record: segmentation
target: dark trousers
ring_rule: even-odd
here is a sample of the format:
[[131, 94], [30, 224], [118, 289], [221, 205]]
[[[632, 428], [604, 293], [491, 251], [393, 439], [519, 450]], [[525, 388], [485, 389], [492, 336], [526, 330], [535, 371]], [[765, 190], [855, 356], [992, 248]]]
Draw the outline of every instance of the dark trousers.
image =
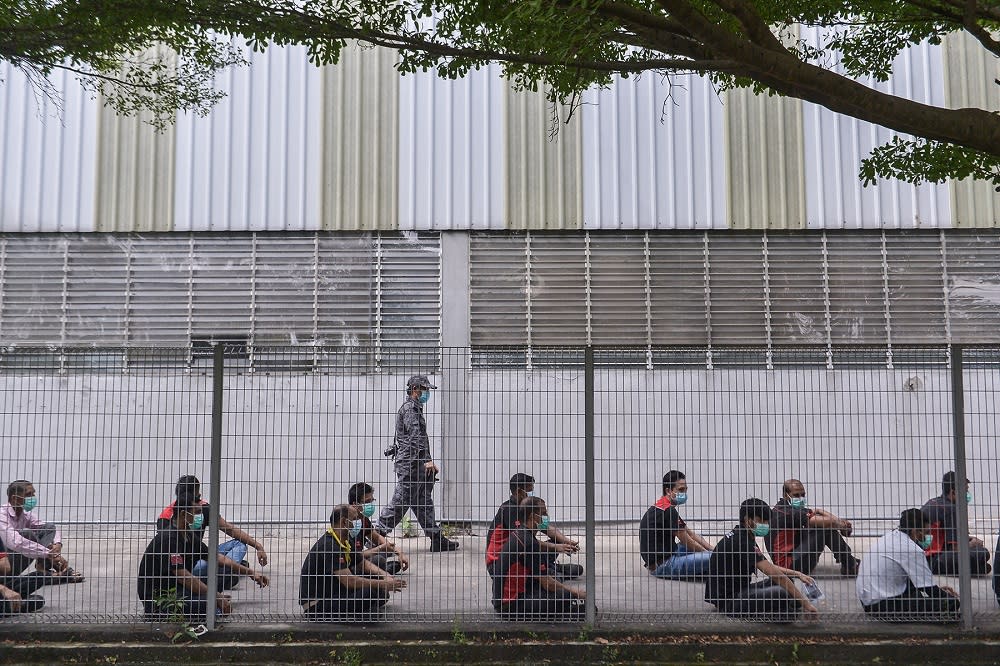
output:
[[814, 570], [823, 552], [826, 548], [830, 549], [838, 563], [847, 561], [853, 556], [850, 548], [839, 531], [829, 528], [805, 528], [799, 531], [799, 543], [791, 553], [791, 563], [788, 568], [804, 573], [808, 575]]
[[209, 610], [209, 606], [207, 598], [203, 596], [183, 596], [178, 599], [177, 607], [172, 609], [165, 609], [154, 601], [142, 600], [147, 620], [158, 621], [172, 621], [176, 619], [181, 619], [192, 622], [202, 622], [206, 620], [206, 615]]
[[[46, 523], [38, 528], [20, 530], [19, 533], [22, 537], [48, 547], [53, 546], [56, 530], [55, 525]], [[23, 572], [36, 561], [36, 559], [14, 552], [8, 551], [8, 557], [11, 567], [11, 573], [15, 576]]]
[[936, 587], [921, 591], [910, 585], [902, 595], [864, 606], [864, 610], [875, 619], [885, 622], [902, 623], [910, 622], [929, 623], [956, 623], [960, 618], [959, 612], [960, 604], [958, 600]]
[[304, 611], [306, 619], [312, 621], [336, 621], [345, 622], [378, 619], [382, 608], [389, 602], [389, 593], [380, 590], [368, 589], [360, 589], [335, 599], [324, 599]]
[[[44, 605], [44, 599], [39, 596], [34, 596], [33, 593], [46, 584], [46, 576], [38, 571], [24, 576], [6, 576], [0, 577], [0, 584], [12, 590], [21, 596], [20, 612], [34, 612], [41, 609]], [[4, 600], [0, 600], [0, 615], [8, 615], [13, 613], [13, 608], [11, 602]]]
[[[932, 572], [936, 575], [958, 576], [960, 559], [958, 550], [948, 550], [928, 556], [927, 560]], [[970, 567], [973, 575], [982, 575], [986, 574], [989, 557], [989, 551], [984, 547], [970, 547]]]
[[534, 622], [571, 621], [583, 621], [585, 617], [585, 610], [584, 601], [564, 591], [550, 592], [543, 590], [534, 590], [526, 593], [513, 602], [498, 604], [497, 611], [503, 620]]
[[440, 536], [441, 531], [436, 522], [432, 494], [434, 483], [432, 476], [420, 469], [397, 475], [397, 483], [390, 502], [381, 511], [378, 523], [379, 530], [387, 533], [392, 530], [402, 519], [408, 509], [412, 510], [425, 535], [432, 538]]
[[752, 584], [737, 597], [721, 601], [716, 604], [719, 610], [730, 617], [765, 622], [793, 622], [799, 614], [801, 609], [800, 602], [794, 598], [785, 590], [779, 586], [768, 581], [762, 581]]

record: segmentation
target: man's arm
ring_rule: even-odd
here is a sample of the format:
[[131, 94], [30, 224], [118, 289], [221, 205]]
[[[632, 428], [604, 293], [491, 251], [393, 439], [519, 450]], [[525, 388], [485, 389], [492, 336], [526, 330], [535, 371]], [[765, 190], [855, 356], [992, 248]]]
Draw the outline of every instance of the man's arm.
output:
[[[797, 587], [785, 571], [792, 571], [778, 567], [766, 559], [761, 559], [757, 564], [757, 569], [763, 574], [769, 577], [770, 580], [782, 588], [791, 596], [800, 602], [804, 612], [814, 620], [819, 612]], [[793, 572], [800, 580], [812, 582], [812, 579], [797, 572]]]
[[[3, 543], [7, 551], [17, 553], [34, 559], [41, 558], [48, 558], [59, 555], [48, 547], [25, 538], [19, 533], [18, 528], [9, 517], [7, 506], [0, 510], [0, 539]], [[27, 527], [33, 524], [31, 515], [26, 513], [28, 522]]]
[[13, 590], [2, 585], [0, 585], [0, 597], [10, 604], [10, 608], [11, 612], [16, 613], [20, 611], [20, 608], [22, 599], [20, 595]]
[[559, 529], [554, 526], [549, 526], [545, 533], [552, 543], [566, 545], [574, 547], [573, 552], [579, 551], [579, 545], [578, 541], [572, 539], [563, 534]]
[[267, 576], [261, 573], [256, 572], [248, 567], [221, 554], [217, 555], [219, 567], [224, 568], [239, 574], [250, 578], [261, 588], [265, 587], [269, 584], [269, 580]]
[[687, 527], [676, 530], [676, 535], [678, 539], [688, 550], [693, 552], [712, 551], [713, 547], [702, 537]]
[[268, 564], [268, 557], [263, 545], [248, 533], [232, 524], [227, 521], [220, 515], [218, 519], [220, 531], [250, 547], [254, 548], [257, 553], [258, 561], [262, 567]]
[[[184, 568], [174, 570], [175, 581], [182, 587], [192, 592], [194, 596], [205, 597], [208, 593], [208, 586]], [[231, 613], [231, 605], [228, 597], [221, 594], [217, 594], [215, 602], [217, 607], [225, 614]]]
[[580, 599], [585, 599], [586, 595], [585, 591], [575, 589], [561, 583], [555, 579], [549, 576], [539, 576], [537, 579], [541, 587], [545, 590], [551, 592], [555, 592], [562, 591], [570, 594]]
[[406, 587], [406, 581], [397, 578], [379, 579], [371, 579], [356, 575], [348, 567], [340, 570], [334, 571], [333, 575], [338, 576], [338, 582], [349, 590], [366, 589], [372, 589], [393, 592], [401, 590]]
[[826, 528], [838, 530], [850, 530], [852, 527], [852, 523], [839, 517], [832, 513], [821, 509], [812, 509], [812, 514], [808, 520], [809, 527]]

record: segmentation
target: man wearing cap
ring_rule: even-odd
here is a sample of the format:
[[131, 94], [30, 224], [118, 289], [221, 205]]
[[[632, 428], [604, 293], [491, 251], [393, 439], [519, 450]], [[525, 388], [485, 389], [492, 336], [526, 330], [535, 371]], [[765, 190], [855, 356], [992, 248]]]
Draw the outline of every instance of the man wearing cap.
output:
[[402, 519], [407, 509], [411, 509], [424, 531], [431, 541], [430, 552], [452, 551], [459, 548], [459, 544], [445, 537], [435, 519], [432, 494], [434, 481], [439, 470], [432, 460], [423, 408], [430, 398], [430, 390], [435, 388], [423, 374], [409, 377], [405, 389], [408, 396], [397, 412], [395, 428], [394, 455], [397, 484], [390, 502], [382, 510], [376, 528], [383, 535], [387, 535]]

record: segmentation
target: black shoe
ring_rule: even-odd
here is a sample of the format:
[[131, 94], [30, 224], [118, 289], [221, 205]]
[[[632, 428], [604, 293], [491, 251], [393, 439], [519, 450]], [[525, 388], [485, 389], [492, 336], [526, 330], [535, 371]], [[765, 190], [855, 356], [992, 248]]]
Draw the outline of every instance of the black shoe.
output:
[[430, 552], [447, 552], [459, 549], [460, 545], [458, 542], [450, 540], [442, 535], [438, 535], [431, 538]]
[[584, 569], [581, 565], [573, 563], [555, 563], [553, 566], [553, 577], [560, 581], [575, 579], [580, 578], [584, 573]]
[[402, 569], [402, 563], [397, 560], [393, 560], [387, 562], [385, 566], [385, 571], [391, 576], [396, 576]]
[[38, 595], [32, 595], [28, 595], [22, 599], [20, 606], [20, 612], [23, 613], [36, 612], [42, 609], [45, 603], [44, 598]]
[[861, 561], [851, 555], [848, 558], [841, 562], [841, 575], [844, 576], [856, 577], [858, 574], [858, 566]]

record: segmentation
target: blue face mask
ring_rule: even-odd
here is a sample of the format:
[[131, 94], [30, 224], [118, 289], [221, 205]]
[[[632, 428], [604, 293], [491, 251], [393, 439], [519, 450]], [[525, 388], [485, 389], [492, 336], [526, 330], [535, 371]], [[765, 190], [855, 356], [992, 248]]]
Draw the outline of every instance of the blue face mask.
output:
[[24, 511], [29, 512], [37, 507], [38, 500], [36, 496], [24, 498], [23, 507]]
[[971, 491], [966, 493], [966, 500], [967, 504], [972, 504], [973, 498]]
[[419, 398], [420, 403], [425, 404], [429, 402], [430, 395], [430, 391], [428, 389], [424, 389], [421, 394]]
[[672, 504], [677, 506], [685, 504], [688, 500], [688, 496], [686, 492], [678, 492], [674, 497]]
[[545, 532], [548, 528], [550, 523], [549, 516], [543, 516], [541, 521], [538, 525], [537, 530]]
[[193, 518], [190, 528], [195, 531], [201, 530], [204, 525], [204, 514], [196, 514]]
[[932, 535], [928, 534], [924, 534], [926, 535], [921, 539], [919, 546], [925, 551], [930, 549], [932, 545], [933, 541]]
[[349, 535], [351, 539], [355, 539], [360, 533], [362, 528], [362, 521], [359, 519], [353, 521], [351, 526], [349, 530]]
[[806, 497], [794, 497], [789, 499], [789, 505], [796, 509], [802, 509], [806, 507]]
[[526, 496], [529, 497], [535, 497], [535, 495], [534, 491], [526, 491]]
[[770, 527], [768, 523], [759, 523], [755, 524], [752, 530], [753, 534], [757, 537], [764, 537], [768, 535], [770, 530]]
[[368, 518], [371, 518], [375, 513], [377, 508], [375, 502], [370, 502], [363, 505], [363, 515]]

